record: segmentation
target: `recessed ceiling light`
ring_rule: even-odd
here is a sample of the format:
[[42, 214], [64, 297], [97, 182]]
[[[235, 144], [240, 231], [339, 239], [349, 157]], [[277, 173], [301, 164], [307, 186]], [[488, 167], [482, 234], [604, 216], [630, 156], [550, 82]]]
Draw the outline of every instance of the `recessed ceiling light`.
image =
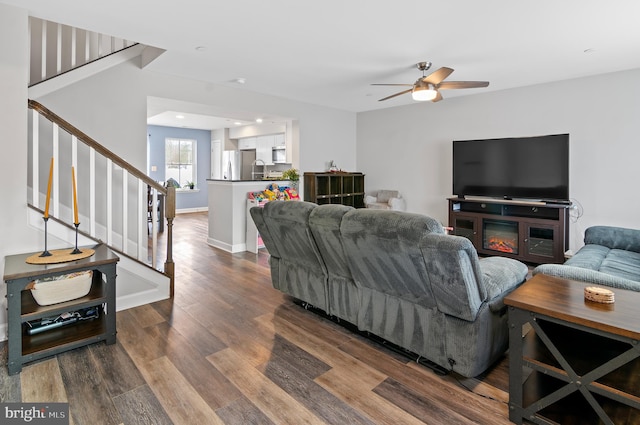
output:
[[583, 52], [588, 54], [590, 53], [594, 53], [595, 51], [596, 50], [592, 48], [588, 48], [589, 49], [585, 49]]
[[258, 123], [262, 123], [263, 121], [263, 119], [261, 118], [257, 118], [255, 121]]
[[176, 118], [179, 119], [183, 119], [186, 117], [183, 115], [176, 115]]
[[238, 78], [236, 78], [232, 81], [238, 84], [245, 84], [246, 82], [246, 78], [240, 77]]
[[207, 49], [206, 46], [198, 46], [194, 48], [196, 49], [194, 50], [201, 52], [206, 50]]
[[241, 125], [242, 125], [242, 123], [237, 121], [233, 123], [238, 126]]

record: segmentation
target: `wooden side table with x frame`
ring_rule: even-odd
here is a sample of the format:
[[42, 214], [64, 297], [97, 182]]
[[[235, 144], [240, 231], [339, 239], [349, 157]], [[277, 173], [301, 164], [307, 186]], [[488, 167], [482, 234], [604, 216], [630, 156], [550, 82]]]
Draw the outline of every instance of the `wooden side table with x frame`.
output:
[[505, 302], [509, 307], [509, 419], [515, 423], [557, 424], [640, 424], [640, 292], [615, 289], [615, 304], [600, 304], [584, 299], [584, 288], [592, 284], [538, 274], [506, 297]]

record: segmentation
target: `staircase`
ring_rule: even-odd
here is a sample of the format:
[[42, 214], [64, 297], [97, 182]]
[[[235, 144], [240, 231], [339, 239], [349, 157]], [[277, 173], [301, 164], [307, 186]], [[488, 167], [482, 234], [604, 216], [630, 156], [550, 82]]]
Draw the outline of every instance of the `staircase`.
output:
[[[103, 242], [120, 255], [116, 293], [118, 310], [172, 297], [174, 292], [174, 265], [172, 257], [172, 228], [175, 215], [175, 188], [165, 188], [37, 101], [29, 100], [29, 128], [28, 191], [30, 224], [44, 231], [43, 215], [51, 161], [53, 157], [52, 186], [47, 234], [51, 242], [73, 247], [76, 235], [73, 223], [71, 167], [75, 169], [80, 227], [78, 233], [78, 245], [85, 245]], [[30, 17], [31, 44], [31, 65], [29, 95], [31, 99], [39, 97], [138, 56], [143, 67], [164, 51], [159, 49]], [[155, 208], [148, 221], [149, 192], [153, 206], [157, 205], [160, 198], [164, 200], [162, 214], [155, 214]], [[163, 235], [159, 237], [159, 215], [166, 218]], [[167, 256], [160, 268], [157, 256], [160, 251]]]

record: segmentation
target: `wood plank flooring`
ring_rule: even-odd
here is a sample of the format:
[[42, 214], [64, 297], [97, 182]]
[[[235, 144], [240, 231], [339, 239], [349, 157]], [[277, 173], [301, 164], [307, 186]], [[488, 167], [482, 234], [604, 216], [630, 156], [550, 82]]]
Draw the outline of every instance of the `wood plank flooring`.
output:
[[0, 345], [0, 402], [69, 402], [72, 425], [113, 424], [368, 424], [508, 424], [508, 379], [505, 359], [482, 377], [467, 380], [454, 374], [442, 376], [313, 312], [304, 309], [271, 286], [266, 253], [229, 253], [207, 246], [207, 213], [179, 214], [174, 222], [174, 260], [176, 264], [175, 298], [117, 313], [117, 343], [110, 346], [100, 343], [78, 349], [25, 366], [20, 375], [8, 376], [6, 368], [6, 342]]

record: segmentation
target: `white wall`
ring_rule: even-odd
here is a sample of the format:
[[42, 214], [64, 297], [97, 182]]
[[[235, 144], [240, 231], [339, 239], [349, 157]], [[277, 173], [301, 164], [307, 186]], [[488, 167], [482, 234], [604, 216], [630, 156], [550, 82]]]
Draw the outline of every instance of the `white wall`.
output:
[[36, 100], [42, 104], [140, 170], [147, 170], [147, 150], [146, 97], [142, 71], [132, 62], [127, 62], [75, 83]]
[[[0, 127], [2, 131], [0, 142], [3, 153], [0, 157], [0, 173], [3, 182], [0, 186], [0, 257], [25, 252], [35, 252], [44, 248], [44, 235], [28, 225], [27, 204], [27, 89], [28, 38], [27, 34], [28, 16], [26, 11], [0, 4]], [[0, 339], [4, 339], [6, 322], [6, 310], [2, 309], [0, 316]], [[0, 297], [4, 298], [6, 286], [2, 285]], [[4, 274], [4, 259], [0, 264], [0, 273]]]
[[358, 168], [366, 174], [366, 190], [399, 188], [406, 197], [408, 210], [428, 214], [442, 222], [447, 223], [447, 197], [452, 196], [452, 140], [461, 139], [512, 137], [564, 133], [570, 133], [570, 196], [584, 207], [584, 216], [569, 228], [572, 249], [582, 246], [583, 230], [594, 224], [615, 225], [640, 228], [640, 199], [637, 188], [640, 147], [640, 69], [629, 71], [528, 87], [446, 99], [437, 103], [421, 103], [358, 114], [357, 137], [357, 152]]

